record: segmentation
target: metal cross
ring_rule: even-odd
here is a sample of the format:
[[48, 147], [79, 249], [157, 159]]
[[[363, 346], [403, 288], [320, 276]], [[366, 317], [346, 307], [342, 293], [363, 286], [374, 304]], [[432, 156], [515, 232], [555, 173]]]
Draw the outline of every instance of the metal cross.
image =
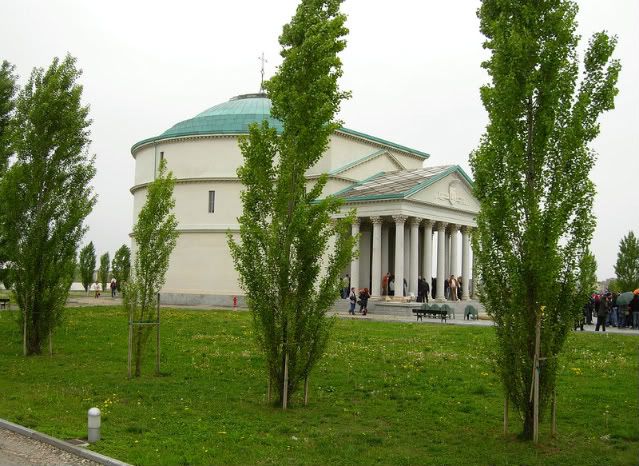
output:
[[264, 91], [263, 85], [264, 81], [265, 65], [268, 61], [266, 60], [263, 51], [261, 55], [258, 59], [261, 63], [261, 75], [260, 92]]

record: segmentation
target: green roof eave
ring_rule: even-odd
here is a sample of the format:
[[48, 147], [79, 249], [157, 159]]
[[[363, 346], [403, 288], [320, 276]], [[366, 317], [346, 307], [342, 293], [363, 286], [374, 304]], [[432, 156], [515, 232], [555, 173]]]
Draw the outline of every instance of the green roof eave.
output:
[[384, 149], [380, 149], [372, 153], [361, 158], [357, 159], [342, 166], [334, 169], [327, 173], [330, 175], [336, 175], [344, 172], [355, 166], [370, 160], [388, 151]]
[[[226, 130], [218, 130], [213, 131], [209, 130], [188, 130], [180, 132], [166, 133], [139, 141], [130, 148], [132, 154], [141, 146], [151, 143], [155, 143], [164, 140], [182, 137], [212, 135], [241, 135], [248, 134], [248, 131]], [[413, 149], [379, 138], [343, 127], [336, 131], [349, 135], [357, 137], [379, 144], [426, 159], [430, 157], [430, 154]]]
[[423, 159], [428, 159], [430, 156], [430, 154], [420, 151], [379, 138], [360, 132], [356, 131], [343, 127], [342, 127], [336, 131], [364, 139], [389, 147], [393, 148], [397, 150], [415, 155]]

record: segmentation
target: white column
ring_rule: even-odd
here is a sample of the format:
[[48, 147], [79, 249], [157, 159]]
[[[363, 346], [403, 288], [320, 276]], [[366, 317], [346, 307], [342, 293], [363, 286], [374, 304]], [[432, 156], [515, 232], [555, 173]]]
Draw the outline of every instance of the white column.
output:
[[450, 274], [456, 277], [460, 275], [459, 265], [458, 264], [459, 260], [458, 247], [458, 237], [459, 225], [453, 224], [450, 225], [451, 245], [451, 261]]
[[429, 290], [432, 285], [432, 258], [433, 246], [432, 239], [433, 223], [431, 220], [427, 220], [424, 222], [423, 255], [423, 268], [422, 275], [428, 284]]
[[371, 221], [373, 224], [373, 239], [372, 254], [371, 277], [371, 296], [381, 296], [381, 279], [382, 275], [381, 264], [381, 259], [382, 245], [381, 243], [382, 217], [371, 217]]
[[[410, 228], [406, 228], [405, 224], [404, 233], [404, 264], [403, 275], [407, 282], [410, 276], [410, 263], [411, 257], [410, 244], [411, 246], [410, 239]], [[407, 288], [407, 294], [408, 292], [408, 286]]]
[[381, 230], [381, 259], [382, 277], [386, 275], [390, 271], [389, 264], [389, 227], [388, 223], [383, 223]]
[[410, 238], [411, 242], [410, 255], [410, 273], [408, 281], [409, 287], [409, 294], [411, 293], [416, 297], [418, 293], [418, 252], [419, 230], [419, 225], [422, 219], [412, 218], [410, 222]]
[[436, 284], [437, 288], [436, 295], [438, 301], [445, 301], [444, 292], [445, 268], [445, 253], [446, 245], [445, 247], [446, 229], [446, 222], [440, 222], [437, 224], [438, 240], [437, 263], [437, 282]]
[[351, 287], [353, 287], [357, 290], [359, 287], [359, 267], [360, 269], [359, 255], [361, 250], [359, 240], [360, 223], [360, 219], [356, 218], [352, 226], [352, 236], [358, 238], [356, 241], [356, 248], [357, 256], [352, 260], [351, 267]]
[[444, 234], [445, 240], [445, 247], [444, 272], [446, 279], [448, 279], [450, 275], [450, 233], [448, 229], [446, 229]]
[[431, 220], [425, 220], [424, 222], [423, 245], [423, 266], [422, 275], [427, 281], [430, 287], [430, 280], [432, 279], [432, 275], [433, 233], [433, 226], [434, 222]]
[[395, 221], [396, 234], [395, 237], [395, 296], [403, 296], [404, 263], [404, 224], [407, 218], [406, 216], [398, 215], [392, 217]]
[[462, 234], [462, 279], [463, 283], [462, 296], [462, 300], [468, 300], [470, 296], [469, 297], [470, 274], [470, 256], [469, 258], [470, 248], [468, 230], [468, 226], [463, 226], [461, 230]]

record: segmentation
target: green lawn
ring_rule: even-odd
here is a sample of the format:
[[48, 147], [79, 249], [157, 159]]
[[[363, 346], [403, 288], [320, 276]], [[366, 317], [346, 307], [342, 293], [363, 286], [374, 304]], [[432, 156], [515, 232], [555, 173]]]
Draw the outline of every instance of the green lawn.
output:
[[550, 439], [548, 421], [542, 425], [540, 447], [516, 439], [520, 424], [511, 416], [512, 435], [502, 436], [503, 395], [492, 365], [495, 338], [490, 328], [443, 325], [385, 323], [351, 320], [338, 320], [328, 353], [312, 376], [309, 407], [296, 404], [285, 412], [266, 404], [262, 356], [255, 353], [250, 316], [246, 313], [169, 310], [163, 314], [162, 377], [153, 377], [153, 357], [150, 353], [143, 378], [126, 380], [126, 317], [118, 307], [69, 308], [65, 324], [54, 338], [54, 356], [23, 358], [14, 312], [0, 312], [0, 417], [63, 438], [86, 436], [86, 410], [95, 405], [103, 411], [103, 440], [93, 447], [97, 451], [136, 464], [506, 464], [624, 465], [637, 464], [639, 453], [637, 362], [639, 337], [592, 334], [572, 334], [563, 357], [558, 390], [558, 440]]

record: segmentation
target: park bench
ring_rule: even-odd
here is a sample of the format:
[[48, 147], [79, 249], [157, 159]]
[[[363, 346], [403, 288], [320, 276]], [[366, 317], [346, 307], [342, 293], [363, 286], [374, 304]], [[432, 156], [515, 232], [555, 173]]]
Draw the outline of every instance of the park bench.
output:
[[0, 298], [0, 308], [3, 309], [10, 309], [10, 299], [8, 298]]
[[476, 308], [472, 305], [468, 305], [465, 307], [464, 316], [465, 321], [466, 319], [471, 320], [471, 318], [475, 320], [479, 319], [478, 318], [478, 312]]
[[424, 316], [428, 316], [435, 317], [440, 316], [440, 319], [445, 322], [447, 318], [448, 314], [448, 309], [442, 309], [436, 304], [430, 306], [425, 303], [421, 307], [412, 309], [413, 314], [415, 314], [418, 321], [423, 319]]

